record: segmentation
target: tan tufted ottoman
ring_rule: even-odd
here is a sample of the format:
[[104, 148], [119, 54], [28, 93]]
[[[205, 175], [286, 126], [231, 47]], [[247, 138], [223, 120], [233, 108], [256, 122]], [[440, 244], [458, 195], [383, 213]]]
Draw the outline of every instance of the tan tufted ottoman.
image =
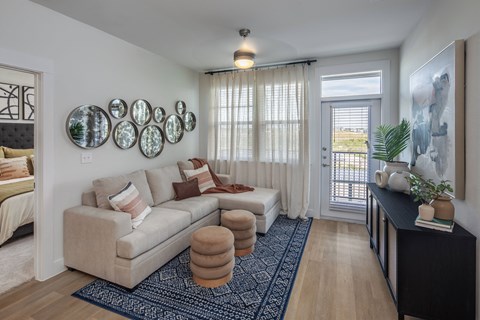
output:
[[234, 237], [232, 233], [229, 229], [219, 226], [207, 226], [197, 230], [192, 234], [191, 238], [190, 259], [191, 257], [190, 267], [193, 274], [193, 279], [198, 285], [209, 288], [213, 288], [223, 285], [231, 280], [233, 269], [235, 264], [234, 251]]
[[248, 211], [244, 210], [233, 210], [222, 213], [221, 218], [221, 225], [231, 230], [234, 236], [235, 256], [242, 256], [250, 254], [254, 251], [254, 247], [256, 240], [256, 219], [254, 214]]

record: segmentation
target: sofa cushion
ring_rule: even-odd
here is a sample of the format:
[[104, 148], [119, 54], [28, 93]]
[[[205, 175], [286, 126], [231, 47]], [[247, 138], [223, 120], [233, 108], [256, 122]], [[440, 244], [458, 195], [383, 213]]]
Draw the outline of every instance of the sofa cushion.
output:
[[175, 198], [175, 193], [172, 184], [174, 182], [182, 182], [181, 176], [177, 166], [173, 165], [155, 169], [146, 170], [146, 174], [149, 185], [152, 192], [153, 199], [154, 205], [158, 205], [166, 201], [171, 200]]
[[194, 166], [192, 162], [190, 161], [177, 161], [177, 165], [182, 179], [184, 182], [188, 180], [187, 179], [183, 171], [186, 170], [193, 170], [194, 168]]
[[211, 175], [207, 164], [206, 163], [203, 167], [193, 170], [184, 170], [184, 173], [188, 181], [189, 180], [198, 179], [198, 183], [200, 191], [201, 192], [203, 193], [207, 189], [216, 187], [216, 186]]
[[139, 193], [136, 187], [129, 181], [128, 184], [117, 193], [109, 196], [108, 199], [112, 207], [117, 211], [125, 212], [131, 214], [132, 224], [132, 228], [137, 228], [151, 212], [152, 210], [150, 206], [148, 206], [143, 198]]
[[132, 259], [149, 250], [168, 239], [189, 226], [191, 218], [189, 212], [170, 209], [166, 208], [152, 207], [152, 213], [147, 216], [142, 224], [140, 225], [129, 234], [117, 240], [117, 256], [128, 259]]
[[202, 197], [213, 197], [219, 199], [219, 208], [228, 210], [241, 209], [249, 211], [257, 215], [263, 215], [271, 209], [280, 199], [280, 193], [278, 190], [255, 187], [255, 191], [234, 194], [226, 193], [215, 193], [202, 195]]
[[175, 193], [175, 200], [178, 201], [184, 199], [186, 199], [192, 197], [200, 196], [201, 194], [200, 190], [198, 186], [198, 180], [196, 177], [195, 179], [185, 182], [176, 182], [172, 183]]
[[212, 212], [218, 209], [219, 202], [216, 198], [210, 197], [193, 197], [179, 201], [170, 200], [158, 206], [160, 207], [190, 212], [191, 216], [191, 223], [195, 222], [206, 216]]
[[127, 174], [113, 177], [109, 177], [93, 180], [93, 185], [96, 196], [97, 203], [99, 208], [108, 209], [113, 210], [108, 200], [108, 196], [113, 194], [117, 192], [122, 188], [130, 181], [133, 183], [149, 206], [153, 206], [153, 200], [149, 185], [144, 170], [140, 170]]

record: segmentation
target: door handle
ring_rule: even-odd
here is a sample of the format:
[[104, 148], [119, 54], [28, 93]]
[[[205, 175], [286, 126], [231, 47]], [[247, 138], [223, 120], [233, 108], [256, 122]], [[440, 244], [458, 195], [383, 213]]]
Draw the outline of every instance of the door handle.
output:
[[322, 167], [328, 167], [331, 165], [329, 164], [324, 163], [323, 162]]

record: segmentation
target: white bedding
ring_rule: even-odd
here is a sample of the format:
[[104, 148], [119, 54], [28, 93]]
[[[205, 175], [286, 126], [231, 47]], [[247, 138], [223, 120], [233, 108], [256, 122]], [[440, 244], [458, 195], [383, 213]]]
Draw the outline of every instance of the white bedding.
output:
[[[7, 199], [0, 205], [0, 245], [2, 244], [12, 236], [14, 231], [21, 226], [33, 222], [34, 218], [34, 191], [22, 194]], [[0, 185], [3, 185], [24, 180], [35, 179], [31, 175], [30, 177], [14, 179], [4, 181], [0, 181]]]

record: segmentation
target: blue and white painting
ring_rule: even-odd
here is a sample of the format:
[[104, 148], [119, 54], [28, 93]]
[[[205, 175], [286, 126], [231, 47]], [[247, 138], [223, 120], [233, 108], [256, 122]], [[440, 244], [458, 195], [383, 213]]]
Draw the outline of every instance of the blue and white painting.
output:
[[[456, 110], [463, 107], [463, 98], [459, 107], [456, 98], [456, 88], [461, 87], [457, 90], [463, 90], [463, 82], [459, 86], [456, 82], [456, 50], [455, 43], [454, 42], [410, 76], [410, 88], [412, 103], [412, 116], [411, 120], [412, 132], [411, 138], [413, 147], [411, 161], [412, 171], [437, 182], [441, 180], [449, 180], [453, 187], [462, 193], [464, 188], [457, 183], [464, 183], [463, 177], [456, 176], [458, 161], [463, 161], [463, 145], [457, 146], [459, 134], [463, 140], [463, 129], [456, 128], [456, 118], [463, 115], [463, 110]], [[457, 197], [462, 195], [455, 192]], [[462, 153], [460, 158], [458, 152]]]

